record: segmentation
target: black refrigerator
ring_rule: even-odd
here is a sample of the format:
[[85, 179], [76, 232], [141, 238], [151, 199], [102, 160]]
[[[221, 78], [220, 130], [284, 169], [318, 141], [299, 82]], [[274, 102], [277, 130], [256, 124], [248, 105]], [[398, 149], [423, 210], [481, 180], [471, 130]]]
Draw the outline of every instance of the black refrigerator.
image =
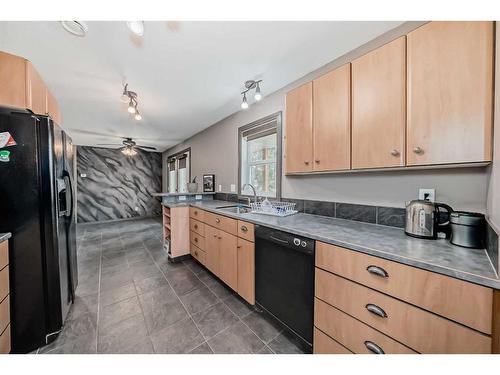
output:
[[9, 242], [10, 272], [11, 339], [12, 353], [28, 353], [54, 340], [61, 329], [74, 298], [74, 294], [78, 281], [77, 277], [74, 169], [74, 150], [71, 139], [61, 128], [48, 117], [0, 107], [0, 232], [11, 232], [12, 236]]

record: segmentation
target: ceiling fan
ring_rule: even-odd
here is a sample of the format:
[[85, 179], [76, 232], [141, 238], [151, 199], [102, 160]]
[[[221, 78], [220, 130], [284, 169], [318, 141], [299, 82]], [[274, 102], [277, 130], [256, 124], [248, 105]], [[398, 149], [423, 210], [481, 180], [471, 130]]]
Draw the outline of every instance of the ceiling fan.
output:
[[124, 138], [122, 142], [122, 145], [116, 144], [97, 144], [100, 146], [121, 146], [122, 152], [124, 154], [128, 156], [132, 156], [137, 154], [137, 153], [136, 149], [140, 149], [146, 151], [154, 151], [158, 150], [155, 147], [138, 145], [137, 144], [132, 138]]

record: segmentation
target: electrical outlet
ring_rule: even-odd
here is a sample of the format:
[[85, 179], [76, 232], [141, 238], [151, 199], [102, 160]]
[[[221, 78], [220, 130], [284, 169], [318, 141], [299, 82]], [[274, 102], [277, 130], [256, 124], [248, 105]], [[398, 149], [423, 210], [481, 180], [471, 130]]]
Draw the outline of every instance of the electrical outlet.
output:
[[235, 184], [231, 184], [230, 187], [231, 192], [236, 192], [236, 185]]
[[435, 189], [420, 188], [419, 191], [419, 199], [422, 200], [430, 201], [431, 202], [435, 202]]
[[180, 196], [178, 196], [178, 200], [181, 201], [186, 201], [186, 196], [182, 195]]
[[218, 191], [221, 192], [222, 192], [222, 186], [220, 183], [218, 186]]
[[202, 199], [202, 195], [195, 195], [195, 200], [201, 200]]
[[139, 207], [136, 206], [134, 209], [137, 213], [139, 211]]
[[87, 176], [87, 174], [85, 173], [81, 173], [80, 176], [82, 178], [86, 178]]

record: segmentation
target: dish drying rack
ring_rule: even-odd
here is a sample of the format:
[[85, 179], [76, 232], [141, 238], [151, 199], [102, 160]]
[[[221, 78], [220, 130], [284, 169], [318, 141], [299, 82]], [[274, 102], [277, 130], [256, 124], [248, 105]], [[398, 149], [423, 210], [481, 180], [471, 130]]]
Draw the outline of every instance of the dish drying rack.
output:
[[283, 217], [295, 214], [299, 211], [295, 210], [296, 203], [288, 202], [266, 201], [269, 203], [263, 205], [262, 202], [250, 203], [251, 213], [261, 214], [275, 216]]

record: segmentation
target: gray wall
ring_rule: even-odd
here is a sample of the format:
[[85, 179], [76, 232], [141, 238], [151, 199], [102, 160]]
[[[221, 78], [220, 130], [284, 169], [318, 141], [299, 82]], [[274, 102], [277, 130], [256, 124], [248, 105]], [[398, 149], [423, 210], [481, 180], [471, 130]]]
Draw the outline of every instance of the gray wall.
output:
[[[153, 193], [161, 191], [161, 153], [138, 151], [137, 155], [130, 157], [125, 156], [120, 150], [93, 147], [77, 146], [77, 222], [90, 222], [121, 219], [135, 217], [161, 215], [160, 199], [150, 196]], [[87, 174], [85, 178], [80, 177], [82, 173]]]
[[[419, 187], [436, 189], [437, 200], [445, 202], [457, 209], [485, 212], [488, 180], [489, 174], [485, 166], [476, 168], [406, 171], [349, 173], [307, 176], [282, 176], [282, 196], [288, 198], [319, 200], [398, 207], [404, 207], [404, 202], [417, 196]], [[356, 49], [276, 92], [265, 97], [260, 103], [252, 104], [248, 110], [238, 112], [219, 122], [163, 153], [163, 158], [187, 147], [191, 147], [192, 156], [192, 176], [213, 172], [216, 176], [216, 190], [221, 183], [223, 192], [230, 192], [230, 184], [238, 184], [238, 127], [242, 126], [278, 111], [283, 111], [283, 123], [285, 129], [286, 119], [284, 110], [286, 92], [356, 58], [373, 49], [421, 25], [423, 23], [409, 22]], [[240, 100], [239, 96], [235, 93], [235, 100]], [[164, 187], [167, 178], [164, 174]]]

